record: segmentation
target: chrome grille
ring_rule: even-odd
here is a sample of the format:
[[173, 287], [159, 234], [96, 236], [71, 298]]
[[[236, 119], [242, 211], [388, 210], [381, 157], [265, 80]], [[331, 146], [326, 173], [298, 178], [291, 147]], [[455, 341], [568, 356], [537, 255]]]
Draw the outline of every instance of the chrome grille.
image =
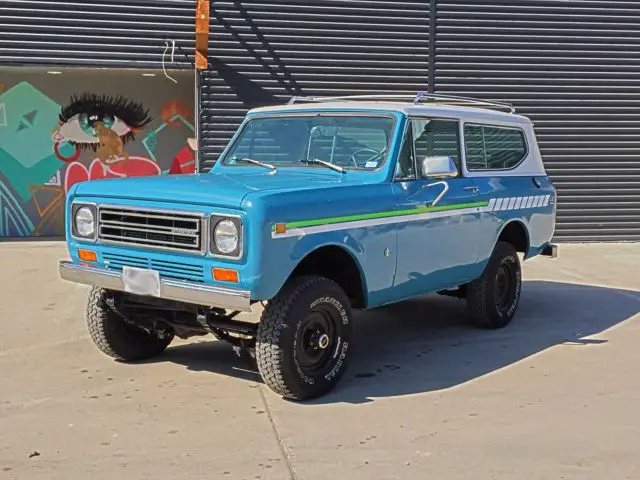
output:
[[98, 238], [104, 242], [140, 246], [165, 250], [174, 250], [194, 252], [203, 252], [204, 245], [203, 236], [203, 215], [184, 213], [175, 212], [100, 206], [99, 211], [99, 223]]

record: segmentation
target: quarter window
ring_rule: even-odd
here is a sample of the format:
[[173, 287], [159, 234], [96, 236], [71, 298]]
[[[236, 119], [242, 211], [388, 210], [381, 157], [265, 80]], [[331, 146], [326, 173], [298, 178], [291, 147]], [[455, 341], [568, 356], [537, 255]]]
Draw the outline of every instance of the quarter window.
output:
[[467, 170], [497, 170], [512, 169], [523, 160], [527, 153], [527, 148], [524, 133], [520, 129], [474, 125], [465, 125], [464, 129]]

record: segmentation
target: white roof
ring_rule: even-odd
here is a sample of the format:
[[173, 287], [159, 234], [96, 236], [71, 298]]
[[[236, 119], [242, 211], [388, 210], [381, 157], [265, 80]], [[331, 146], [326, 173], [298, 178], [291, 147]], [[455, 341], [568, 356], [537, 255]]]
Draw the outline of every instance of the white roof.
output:
[[416, 104], [409, 102], [377, 101], [332, 101], [327, 102], [314, 102], [277, 105], [252, 109], [249, 113], [287, 113], [324, 110], [342, 111], [355, 108], [359, 109], [397, 112], [412, 116], [431, 116], [467, 119], [471, 121], [486, 122], [495, 122], [524, 125], [528, 125], [532, 122], [525, 116], [484, 108], [468, 106], [451, 105], [435, 102]]

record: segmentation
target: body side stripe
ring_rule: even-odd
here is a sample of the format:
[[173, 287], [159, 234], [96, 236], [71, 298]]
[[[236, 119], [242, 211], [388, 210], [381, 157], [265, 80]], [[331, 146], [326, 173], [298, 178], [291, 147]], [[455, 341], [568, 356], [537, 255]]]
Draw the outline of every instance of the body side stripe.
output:
[[550, 196], [528, 196], [524, 197], [513, 197], [493, 198], [487, 201], [431, 207], [422, 207], [404, 210], [376, 212], [371, 213], [293, 222], [287, 223], [283, 233], [275, 233], [276, 224], [272, 226], [272, 238], [285, 238], [326, 232], [343, 230], [417, 221], [483, 212], [495, 212], [519, 210], [540, 207], [548, 205]]
[[448, 211], [452, 211], [476, 207], [484, 207], [489, 204], [486, 200], [481, 202], [477, 202], [431, 207], [423, 207], [411, 209], [394, 211], [375, 212], [373, 213], [320, 219], [287, 223], [287, 229], [302, 228], [322, 225], [352, 222], [393, 217], [409, 216], [432, 212]]

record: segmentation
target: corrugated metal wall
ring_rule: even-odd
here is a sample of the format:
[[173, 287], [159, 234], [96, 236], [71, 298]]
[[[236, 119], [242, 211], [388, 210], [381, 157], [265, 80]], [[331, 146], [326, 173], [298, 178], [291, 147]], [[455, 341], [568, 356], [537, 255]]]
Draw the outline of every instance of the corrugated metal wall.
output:
[[71, 65], [152, 68], [161, 66], [165, 39], [176, 40], [191, 54], [195, 44], [194, 30], [195, 14], [195, 0], [117, 0], [75, 1], [53, 0], [41, 1], [19, 0], [1, 0], [0, 5], [0, 65]]
[[437, 11], [435, 75], [436, 92], [461, 94], [514, 102], [521, 113], [531, 116], [535, 123], [544, 160], [559, 192], [557, 238], [569, 241], [640, 240], [640, 85], [640, 2], [603, 0], [520, 0], [506, 4], [500, 0], [439, 0]]
[[274, 3], [261, 0], [229, 1], [216, 0], [212, 5], [212, 27], [209, 51], [210, 68], [203, 76], [202, 101], [203, 108], [201, 153], [205, 169], [209, 168], [237, 127], [248, 108], [284, 100], [295, 94], [318, 95], [353, 94], [379, 92], [413, 93], [427, 88], [429, 35], [429, 2], [424, 0], [309, 0], [305, 1], [281, 0]]
[[[210, 69], [202, 74], [202, 154], [205, 170], [211, 166], [248, 108], [283, 100], [294, 94], [321, 95], [378, 92], [414, 93], [432, 83], [437, 92], [461, 94], [514, 102], [520, 111], [534, 118], [544, 159], [560, 193], [557, 232], [558, 240], [640, 240], [640, 112], [635, 110], [640, 103], [640, 2], [607, 0], [520, 0], [506, 4], [501, 0], [439, 0], [432, 6], [428, 0], [280, 0], [275, 4], [258, 0], [212, 1]], [[0, 2], [0, 64], [68, 65], [159, 68], [165, 39], [176, 40], [190, 56], [194, 45], [194, 0], [27, 1], [7, 0]], [[430, 31], [430, 9], [434, 6], [436, 30]]]

